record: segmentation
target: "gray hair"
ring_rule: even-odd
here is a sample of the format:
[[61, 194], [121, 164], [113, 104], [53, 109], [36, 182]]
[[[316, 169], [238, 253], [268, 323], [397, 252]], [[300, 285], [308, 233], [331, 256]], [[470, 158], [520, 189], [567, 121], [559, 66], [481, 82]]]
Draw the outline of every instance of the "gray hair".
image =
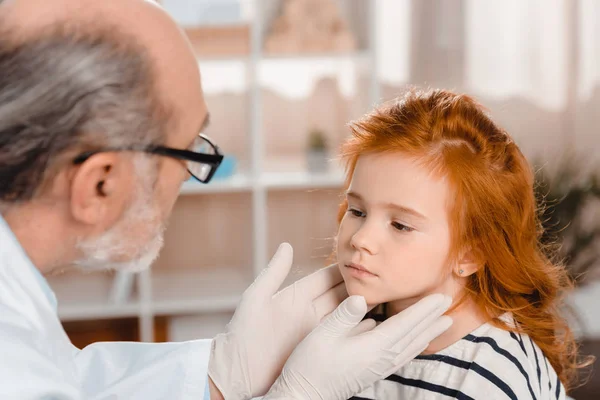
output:
[[152, 65], [144, 50], [123, 34], [110, 30], [100, 31], [65, 25], [31, 38], [18, 39], [8, 32], [0, 32], [0, 204], [13, 204], [33, 199], [57, 165], [68, 155], [72, 157], [75, 153], [137, 144], [142, 145], [164, 141], [164, 129], [168, 119], [167, 112], [158, 99], [155, 89]]

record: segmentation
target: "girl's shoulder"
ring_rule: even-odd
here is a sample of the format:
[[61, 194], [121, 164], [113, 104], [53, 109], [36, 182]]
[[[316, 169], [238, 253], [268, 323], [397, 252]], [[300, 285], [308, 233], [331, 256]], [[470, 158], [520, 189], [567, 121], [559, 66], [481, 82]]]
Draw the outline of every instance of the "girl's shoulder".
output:
[[490, 322], [484, 324], [465, 336], [460, 340], [443, 350], [435, 354], [418, 356], [407, 368], [418, 367], [419, 362], [426, 362], [430, 368], [434, 364], [449, 364], [465, 373], [464, 384], [468, 387], [472, 381], [480, 382], [482, 379], [509, 398], [558, 399], [564, 398], [564, 389], [556, 373], [542, 351], [528, 335], [518, 332], [514, 321], [511, 315], [507, 313], [499, 317], [508, 329], [503, 329]]
[[[520, 334], [513, 330], [504, 330], [491, 323], [485, 323], [477, 328], [461, 339], [438, 353], [418, 356], [391, 376], [377, 383], [360, 394], [358, 398], [367, 399], [387, 399], [408, 398], [415, 400], [455, 397], [454, 398], [474, 399], [485, 398], [490, 400], [503, 399], [555, 399], [560, 400], [565, 398], [565, 391], [552, 367], [537, 345], [526, 335]], [[510, 315], [502, 315], [501, 320], [510, 328], [516, 327]]]

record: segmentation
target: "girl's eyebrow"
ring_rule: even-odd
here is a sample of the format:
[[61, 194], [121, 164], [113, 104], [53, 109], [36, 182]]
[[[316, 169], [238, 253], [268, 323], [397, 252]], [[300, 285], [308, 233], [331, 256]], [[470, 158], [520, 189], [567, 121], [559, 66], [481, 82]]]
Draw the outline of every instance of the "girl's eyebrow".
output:
[[[392, 203], [383, 203], [382, 206], [389, 209], [393, 209], [402, 213], [410, 215], [421, 220], [426, 221], [427, 219], [423, 214], [411, 208], [403, 206], [398, 204]], [[364, 201], [361, 195], [355, 192], [351, 191], [346, 191], [346, 198], [352, 198], [359, 201]]]

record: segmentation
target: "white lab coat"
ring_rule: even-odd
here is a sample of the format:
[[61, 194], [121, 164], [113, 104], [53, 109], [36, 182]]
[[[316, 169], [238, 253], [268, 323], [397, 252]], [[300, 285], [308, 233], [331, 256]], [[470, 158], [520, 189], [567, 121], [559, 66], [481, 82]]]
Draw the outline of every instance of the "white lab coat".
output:
[[97, 343], [80, 350], [70, 342], [57, 316], [54, 296], [45, 280], [31, 262], [4, 220], [0, 216], [0, 400], [68, 400], [81, 399], [114, 400], [203, 399], [207, 393], [207, 367], [211, 341], [204, 340], [176, 343]]

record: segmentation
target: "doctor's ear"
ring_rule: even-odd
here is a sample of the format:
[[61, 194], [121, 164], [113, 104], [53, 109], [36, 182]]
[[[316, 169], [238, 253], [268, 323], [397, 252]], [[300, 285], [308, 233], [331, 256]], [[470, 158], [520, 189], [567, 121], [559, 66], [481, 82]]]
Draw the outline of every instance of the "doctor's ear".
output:
[[134, 183], [134, 173], [132, 163], [124, 158], [122, 154], [106, 152], [93, 155], [75, 169], [71, 178], [70, 197], [70, 205], [73, 218], [79, 222], [93, 225], [101, 223], [108, 224], [119, 219], [128, 203]]
[[479, 251], [474, 247], [468, 247], [460, 253], [458, 261], [455, 267], [454, 274], [460, 277], [466, 277], [471, 275], [478, 271], [483, 264], [483, 259]]

